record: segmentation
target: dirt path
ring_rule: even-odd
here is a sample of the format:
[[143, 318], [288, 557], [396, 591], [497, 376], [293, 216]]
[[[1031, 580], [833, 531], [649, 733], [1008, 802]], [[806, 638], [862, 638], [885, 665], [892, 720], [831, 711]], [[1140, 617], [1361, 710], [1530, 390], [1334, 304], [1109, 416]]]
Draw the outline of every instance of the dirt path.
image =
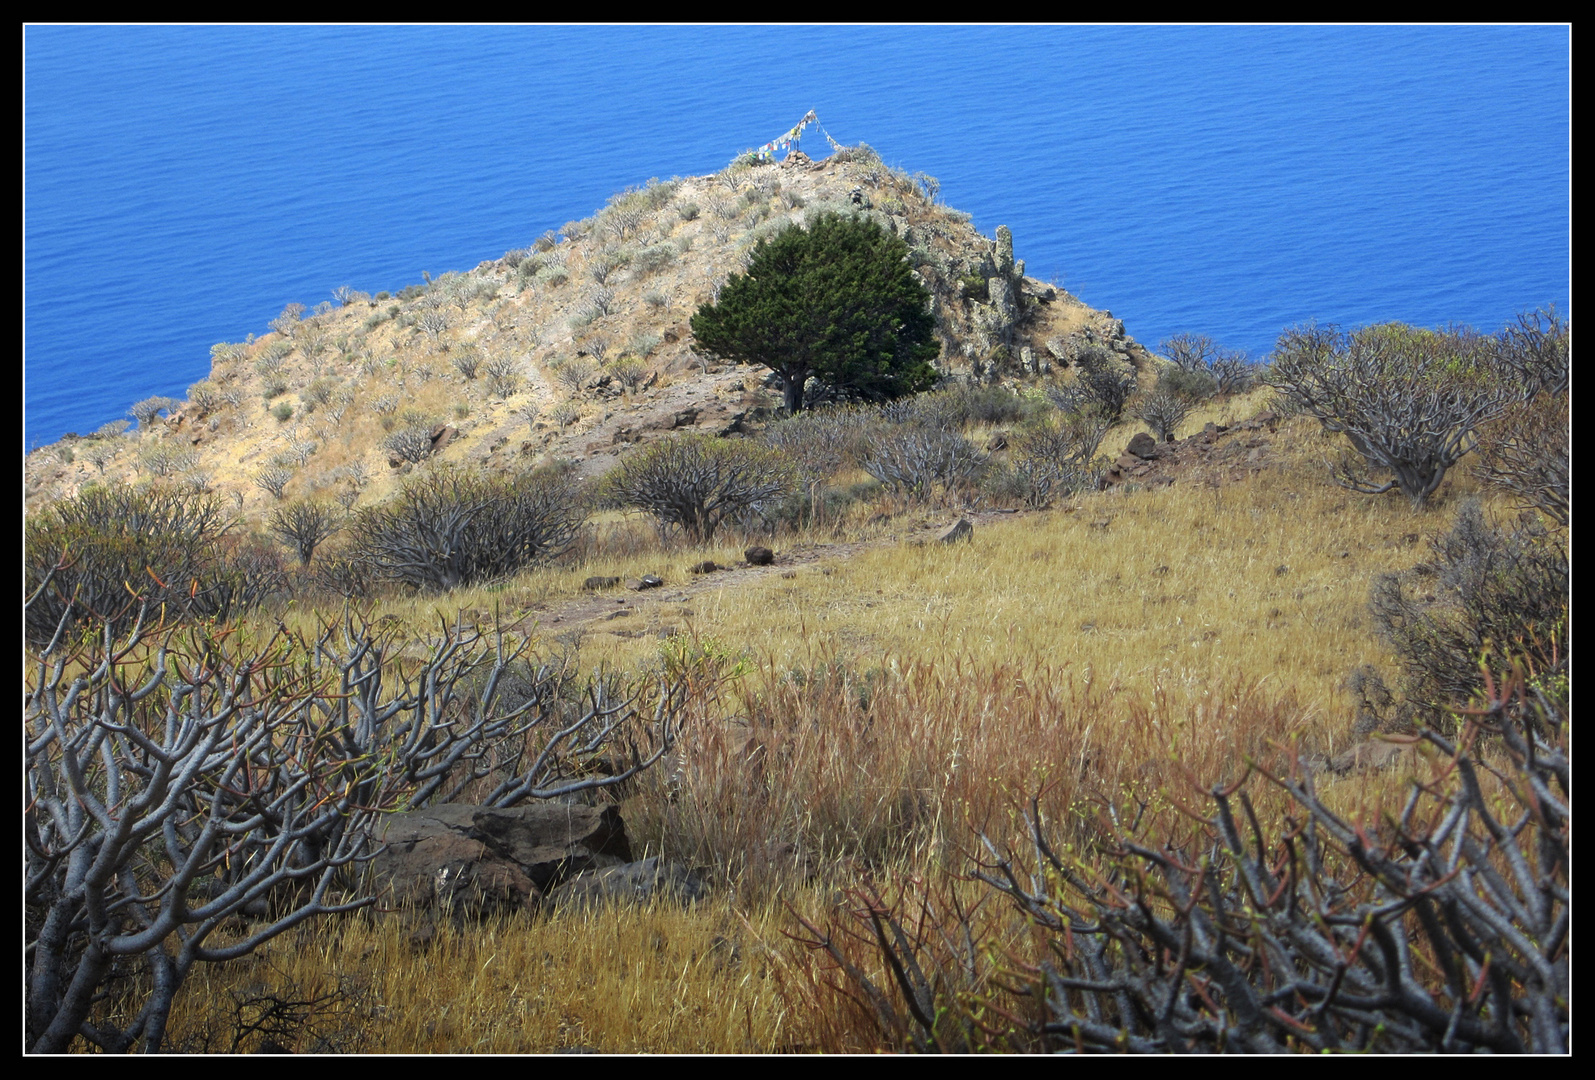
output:
[[[863, 550], [897, 545], [933, 542], [959, 519], [956, 515], [942, 514], [933, 519], [912, 520], [903, 514], [903, 527], [891, 534], [872, 540], [829, 543], [804, 543], [776, 551], [773, 564], [755, 567], [744, 562], [681, 580], [667, 580], [662, 586], [639, 591], [634, 581], [575, 597], [538, 606], [513, 624], [514, 629], [528, 633], [541, 630], [562, 633], [591, 630], [622, 612], [642, 616], [661, 608], [675, 606], [711, 590], [745, 587], [775, 578], [794, 575], [797, 568], [821, 563], [846, 561]], [[995, 522], [1023, 517], [1026, 511], [991, 510], [962, 513], [977, 529]]]

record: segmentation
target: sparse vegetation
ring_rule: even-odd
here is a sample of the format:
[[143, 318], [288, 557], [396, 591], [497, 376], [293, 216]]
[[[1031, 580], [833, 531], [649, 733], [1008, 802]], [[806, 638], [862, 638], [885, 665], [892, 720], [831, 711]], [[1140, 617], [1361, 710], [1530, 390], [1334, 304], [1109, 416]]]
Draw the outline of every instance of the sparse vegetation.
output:
[[[134, 641], [116, 675], [136, 693], [159, 646], [169, 659], [156, 689], [122, 709], [105, 745], [156, 729], [183, 684], [183, 717], [209, 723], [233, 664], [297, 720], [271, 729], [300, 751], [270, 782], [309, 777], [330, 811], [363, 759], [344, 744], [338, 776], [297, 726], [371, 706], [428, 721], [418, 745], [444, 748], [389, 791], [391, 808], [424, 781], [475, 803], [507, 783], [521, 744], [476, 744], [442, 772], [456, 733], [510, 714], [539, 666], [609, 675], [548, 684], [546, 719], [564, 725], [627, 683], [697, 687], [661, 768], [582, 799], [620, 804], [634, 851], [698, 871], [710, 899], [418, 925], [407, 915], [320, 919], [261, 937], [307, 896], [287, 889], [238, 906], [241, 860], [320, 883], [313, 844], [290, 867], [235, 815], [185, 896], [224, 920], [200, 939], [211, 950], [259, 940], [253, 956], [190, 966], [162, 1021], [159, 955], [119, 955], [67, 1048], [328, 1052], [779, 1051], [1258, 1049], [1555, 1049], [1567, 1026], [1566, 734], [1570, 686], [1570, 327], [1543, 311], [1477, 341], [1503, 405], [1414, 518], [1403, 501], [1358, 498], [1325, 480], [1320, 457], [1340, 436], [1268, 389], [1221, 384], [1223, 349], [1187, 334], [1148, 357], [1109, 316], [1024, 281], [1011, 326], [988, 307], [1014, 280], [993, 272], [993, 245], [915, 178], [852, 149], [820, 168], [738, 163], [716, 178], [649, 184], [520, 252], [367, 302], [351, 292], [281, 334], [213, 348], [211, 376], [169, 424], [117, 425], [27, 455], [28, 685], [55, 699], [114, 642]], [[897, 396], [809, 377], [795, 417], [765, 369], [717, 369], [683, 326], [796, 217], [890, 220], [929, 296], [939, 389]], [[162, 827], [106, 891], [124, 938], [185, 894]], [[134, 498], [205, 500], [213, 490], [214, 525], [139, 532]], [[53, 883], [35, 854], [27, 910], [31, 1011], [40, 954], [74, 980], [40, 941]], [[435, 655], [440, 626], [462, 653], [505, 648], [498, 709], [476, 705], [495, 658], [466, 671]], [[114, 754], [79, 771], [116, 822], [123, 806], [102, 790], [116, 768], [133, 800], [145, 775]], [[693, 486], [720, 457], [747, 467], [713, 511]], [[332, 875], [324, 907], [369, 897], [354, 862]], [[90, 528], [54, 515], [105, 492], [124, 493]], [[202, 769], [197, 782], [230, 814], [243, 787]], [[185, 852], [210, 811], [196, 801], [174, 819]], [[613, 294], [572, 336], [569, 322], [595, 284]], [[613, 776], [616, 761], [578, 755], [567, 778]], [[627, 501], [618, 481], [654, 465], [648, 498]], [[1164, 393], [1190, 412], [1160, 427], [1148, 404]], [[146, 462], [159, 454], [193, 456], [162, 478]], [[414, 460], [381, 448], [394, 433], [411, 436]], [[365, 645], [381, 666], [335, 671]], [[525, 635], [543, 658], [530, 670], [513, 657]], [[1428, 877], [1432, 845], [1456, 876]], [[1161, 437], [1196, 437], [1149, 450], [1142, 423]], [[448, 318], [434, 341], [420, 325], [429, 312]]]

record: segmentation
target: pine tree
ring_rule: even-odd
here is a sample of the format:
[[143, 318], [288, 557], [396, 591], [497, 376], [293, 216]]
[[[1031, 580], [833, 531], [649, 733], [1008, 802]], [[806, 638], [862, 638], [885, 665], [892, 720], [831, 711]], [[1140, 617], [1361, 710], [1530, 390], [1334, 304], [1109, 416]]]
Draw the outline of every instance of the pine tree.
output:
[[716, 358], [771, 367], [782, 379], [786, 410], [790, 416], [804, 408], [804, 385], [811, 376], [835, 390], [872, 399], [887, 399], [929, 388], [937, 376], [930, 362], [939, 354], [928, 292], [913, 274], [904, 242], [862, 215], [823, 214], [804, 229], [794, 224], [758, 244], [745, 274], [732, 275], [720, 291], [717, 303], [701, 307], [690, 322], [699, 353]]

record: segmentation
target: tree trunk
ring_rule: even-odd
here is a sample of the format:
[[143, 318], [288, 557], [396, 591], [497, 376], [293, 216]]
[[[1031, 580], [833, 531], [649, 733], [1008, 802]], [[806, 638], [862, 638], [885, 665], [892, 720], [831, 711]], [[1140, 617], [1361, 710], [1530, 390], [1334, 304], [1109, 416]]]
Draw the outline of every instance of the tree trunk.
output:
[[789, 417], [797, 415], [803, 408], [804, 388], [810, 372], [805, 368], [794, 371], [780, 371], [783, 382], [783, 392], [784, 406]]

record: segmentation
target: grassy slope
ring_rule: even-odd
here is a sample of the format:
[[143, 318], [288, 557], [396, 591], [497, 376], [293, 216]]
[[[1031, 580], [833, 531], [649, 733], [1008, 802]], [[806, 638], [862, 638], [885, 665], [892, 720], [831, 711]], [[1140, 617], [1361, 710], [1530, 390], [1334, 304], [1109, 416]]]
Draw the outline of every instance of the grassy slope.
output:
[[[885, 524], [865, 524], [875, 507], [861, 505], [840, 531], [861, 548], [750, 583], [714, 584], [680, 607], [543, 635], [542, 649], [578, 647], [581, 663], [633, 669], [661, 662], [660, 630], [677, 629], [730, 674], [720, 709], [690, 733], [679, 761], [650, 775], [624, 806], [638, 844], [708, 868], [722, 887], [708, 905], [511, 923], [414, 947], [399, 924], [317, 923], [271, 943], [258, 958], [200, 971], [178, 1002], [172, 1045], [223, 1048], [241, 1002], [272, 992], [311, 997], [341, 987], [352, 996], [302, 1030], [297, 1044], [393, 1051], [533, 1051], [580, 1045], [614, 1051], [738, 1051], [861, 1044], [804, 987], [801, 952], [782, 935], [795, 925], [788, 907], [822, 913], [842, 886], [957, 870], [976, 829], [1004, 835], [1015, 807], [1040, 790], [1059, 821], [1094, 795], [1171, 790], [1232, 776], [1244, 757], [1290, 743], [1329, 755], [1348, 740], [1352, 709], [1340, 681], [1361, 662], [1392, 667], [1366, 616], [1371, 580], [1423, 557], [1410, 537], [1440, 532], [1474, 481], [1459, 469], [1433, 510], [1415, 515], [1402, 500], [1360, 498], [1329, 485], [1319, 461], [1332, 447], [1307, 420], [1282, 426], [1262, 466], [1245, 483], [1082, 495], [1066, 507], [980, 527], [971, 545], [913, 547], [899, 536], [906, 521], [951, 522], [954, 508], [921, 509]], [[757, 227], [714, 211], [734, 188], [713, 178], [694, 178], [624, 246], [678, 243], [676, 260], [661, 271], [619, 275], [620, 311], [579, 328], [567, 321], [605, 244], [569, 245], [566, 284], [520, 283], [503, 263], [466, 275], [499, 291], [447, 307], [452, 324], [436, 340], [362, 305], [324, 315], [309, 329], [336, 344], [318, 357], [288, 356], [289, 393], [266, 401], [253, 360], [272, 335], [215, 373], [239, 398], [208, 421], [190, 417], [126, 440], [104, 476], [130, 478], [141, 451], [201, 434], [193, 467], [258, 523], [275, 503], [251, 478], [297, 437], [318, 445], [289, 487], [290, 498], [337, 488], [337, 470], [359, 461], [373, 479], [359, 505], [376, 502], [396, 482], [378, 446], [387, 430], [376, 401], [398, 390], [415, 416], [458, 423], [465, 437], [448, 455], [507, 468], [529, 436], [535, 456], [577, 448], [610, 407], [559, 387], [557, 368], [597, 335], [618, 343], [680, 327]], [[462, 609], [517, 615], [577, 599], [587, 574], [686, 576], [690, 562], [735, 560], [743, 538], [725, 537], [705, 551], [660, 550], [646, 528], [620, 524], [578, 564], [537, 571], [494, 589], [382, 603], [376, 610], [421, 627]], [[52, 449], [29, 458], [30, 497], [42, 501], [99, 477], [80, 449], [72, 463]], [[454, 369], [453, 349], [522, 357], [520, 390], [501, 399]], [[1395, 772], [1334, 782], [1330, 797], [1349, 812], [1369, 813], [1402, 784]], [[349, 400], [340, 420], [298, 398], [318, 368]], [[665, 384], [696, 379], [682, 340], [647, 357]], [[821, 178], [845, 191], [854, 176], [783, 173], [787, 187], [816, 202]], [[1192, 417], [1183, 430], [1248, 415], [1263, 404], [1258, 395]], [[908, 203], [915, 226], [958, 224], [943, 208]], [[577, 413], [567, 429], [527, 421], [564, 403]], [[1064, 333], [1091, 313], [1061, 304], [1048, 332]], [[777, 547], [837, 541], [829, 531], [778, 540]], [[279, 424], [268, 411], [282, 399], [295, 403], [295, 420]], [[773, 216], [792, 209], [772, 192], [761, 203]], [[1125, 426], [1104, 444], [1116, 452], [1136, 429]], [[1018, 932], [994, 914], [993, 930], [1013, 942]], [[695, 220], [675, 209], [689, 199], [704, 204]]]
[[[325, 1020], [371, 1049], [532, 1051], [580, 1045], [613, 1051], [737, 1051], [866, 1044], [804, 981], [804, 952], [783, 935], [796, 926], [788, 909], [823, 914], [843, 885], [899, 881], [959, 867], [976, 828], [1003, 836], [1020, 801], [1041, 790], [1060, 820], [1094, 793], [1175, 791], [1233, 776], [1244, 754], [1269, 754], [1294, 740], [1306, 751], [1333, 752], [1348, 740], [1352, 708], [1339, 683], [1357, 663], [1392, 664], [1366, 618], [1367, 590], [1375, 574], [1415, 563], [1425, 550], [1407, 538], [1441, 530], [1474, 482], [1460, 470], [1435, 509], [1415, 515], [1402, 500], [1360, 498], [1328, 485], [1318, 460], [1327, 445], [1305, 420], [1282, 426], [1269, 465], [1242, 484], [1086, 495], [1064, 508], [982, 528], [971, 545], [915, 547], [886, 540], [833, 564], [821, 562], [749, 587], [721, 587], [694, 599], [690, 628], [725, 665], [746, 658], [719, 715], [691, 731], [682, 760], [632, 794], [624, 813], [641, 843], [709, 868], [724, 886], [709, 905], [506, 924], [413, 949], [395, 924], [313, 927], [269, 947], [270, 960], [206, 972], [186, 996], [174, 1028], [180, 1041], [231, 1012], [230, 997], [250, 987], [329, 988], [342, 976], [381, 1016]], [[618, 568], [606, 563], [532, 573], [494, 593], [454, 595], [449, 606], [574, 595], [584, 572]], [[659, 662], [659, 640], [598, 632], [583, 638], [582, 660], [631, 667]], [[1368, 814], [1402, 789], [1403, 772], [1333, 781], [1329, 797], [1349, 813]], [[636, 565], [674, 566], [704, 553], [640, 551]], [[994, 911], [988, 928], [1017, 948], [1025, 935]], [[434, 618], [435, 601], [396, 604], [403, 618]]]

